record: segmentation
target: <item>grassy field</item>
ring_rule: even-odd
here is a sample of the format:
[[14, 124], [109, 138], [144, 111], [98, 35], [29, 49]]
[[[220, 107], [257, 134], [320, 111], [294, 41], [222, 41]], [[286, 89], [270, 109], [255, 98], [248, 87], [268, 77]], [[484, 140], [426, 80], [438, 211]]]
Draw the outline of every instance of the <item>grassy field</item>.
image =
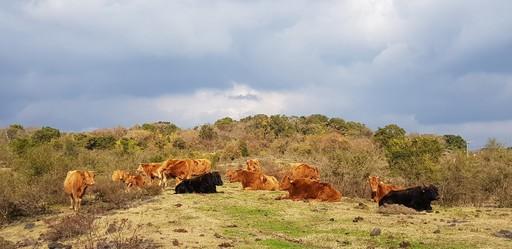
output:
[[[341, 203], [295, 202], [288, 200], [273, 200], [285, 192], [249, 191], [242, 191], [239, 184], [226, 184], [217, 189], [223, 193], [207, 195], [175, 195], [172, 190], [167, 190], [161, 195], [128, 209], [115, 211], [100, 217], [94, 223], [95, 234], [104, 234], [110, 224], [124, 219], [134, 227], [138, 227], [137, 234], [147, 239], [151, 239], [155, 244], [163, 248], [342, 248], [429, 248], [512, 248], [512, 240], [495, 237], [493, 234], [501, 229], [512, 229], [512, 210], [491, 208], [442, 208], [434, 206], [435, 213], [397, 214], [382, 214], [377, 212], [376, 204], [366, 200], [356, 200], [344, 197]], [[0, 237], [13, 242], [29, 239], [37, 240], [48, 228], [45, 221], [56, 217], [44, 217], [39, 220], [26, 220], [0, 229]], [[83, 248], [92, 235], [83, 235], [62, 243], [72, 244], [74, 248]], [[374, 228], [380, 228], [382, 232], [377, 236], [370, 236], [370, 231]], [[25, 248], [47, 248], [46, 243], [40, 243], [40, 247], [32, 245]], [[61, 217], [72, 212], [62, 208]], [[25, 227], [30, 221], [36, 225], [29, 229]], [[354, 222], [355, 217], [361, 217], [358, 222]], [[132, 233], [134, 228], [125, 232]]]

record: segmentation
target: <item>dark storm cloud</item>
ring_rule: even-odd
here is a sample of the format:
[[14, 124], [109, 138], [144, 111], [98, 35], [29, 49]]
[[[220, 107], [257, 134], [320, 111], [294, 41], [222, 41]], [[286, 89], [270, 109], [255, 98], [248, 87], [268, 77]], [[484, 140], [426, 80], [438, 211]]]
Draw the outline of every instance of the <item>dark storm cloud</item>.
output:
[[259, 112], [295, 114], [323, 113], [366, 122], [374, 128], [393, 122], [415, 132], [444, 132], [459, 133], [483, 143], [485, 135], [477, 129], [487, 124], [499, 133], [488, 133], [510, 143], [512, 114], [507, 107], [512, 105], [512, 23], [510, 1], [409, 1], [404, 0], [364, 1], [191, 1], [141, 0], [127, 1], [105, 0], [29, 0], [23, 1], [1, 1], [0, 9], [0, 126], [15, 122], [31, 125], [53, 125], [70, 131], [164, 119], [170, 119], [184, 126], [193, 126], [200, 122], [210, 122], [224, 115], [241, 116]]

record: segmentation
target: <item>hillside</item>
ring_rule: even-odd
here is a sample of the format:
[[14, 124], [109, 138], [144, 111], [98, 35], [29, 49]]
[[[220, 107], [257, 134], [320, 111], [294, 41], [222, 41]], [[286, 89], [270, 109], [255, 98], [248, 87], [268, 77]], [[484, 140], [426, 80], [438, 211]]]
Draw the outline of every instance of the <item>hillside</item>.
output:
[[[141, 226], [135, 234], [153, 242], [144, 246], [159, 246], [163, 248], [217, 248], [222, 247], [245, 248], [398, 248], [401, 244], [407, 248], [510, 248], [512, 241], [494, 236], [499, 230], [512, 227], [512, 209], [480, 208], [444, 208], [435, 206], [436, 213], [400, 214], [382, 214], [377, 212], [376, 204], [365, 200], [345, 198], [339, 203], [295, 202], [288, 200], [273, 200], [285, 192], [249, 191], [242, 191], [239, 184], [232, 183], [218, 188], [222, 193], [206, 195], [175, 195], [172, 190], [165, 191], [162, 195], [129, 209], [116, 211], [98, 218], [93, 225], [93, 233], [69, 240], [60, 240], [65, 244], [70, 244], [77, 248], [98, 242], [105, 238], [131, 238], [136, 226]], [[41, 233], [45, 233], [48, 229], [45, 222], [39, 220], [32, 229], [25, 229], [27, 222], [20, 223], [0, 230], [0, 237], [8, 238], [12, 241], [20, 241], [24, 239], [37, 239]], [[132, 228], [105, 237], [105, 231], [122, 219], [127, 219]], [[370, 231], [376, 227], [383, 231], [379, 236], [370, 236]], [[30, 246], [25, 248], [45, 248], [47, 241], [39, 247]], [[69, 215], [72, 211], [67, 210], [60, 216]], [[355, 217], [362, 217], [360, 221], [354, 223]], [[54, 218], [44, 217], [49, 220]]]

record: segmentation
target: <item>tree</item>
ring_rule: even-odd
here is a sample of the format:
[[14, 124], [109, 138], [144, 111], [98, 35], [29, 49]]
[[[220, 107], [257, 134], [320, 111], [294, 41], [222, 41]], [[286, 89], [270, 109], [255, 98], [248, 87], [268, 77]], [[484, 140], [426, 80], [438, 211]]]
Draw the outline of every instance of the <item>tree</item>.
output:
[[389, 150], [388, 149], [395, 139], [396, 140], [402, 140], [405, 138], [406, 132], [404, 129], [395, 124], [390, 124], [382, 128], [378, 128], [378, 129], [373, 136], [375, 141], [379, 143], [385, 150]]
[[57, 138], [61, 136], [61, 134], [59, 130], [51, 127], [47, 127], [45, 126], [35, 132], [32, 136], [32, 141], [39, 144], [43, 143], [47, 143], [51, 141], [52, 139]]
[[467, 145], [467, 143], [461, 136], [457, 135], [444, 135], [443, 137], [446, 144], [446, 148], [452, 150], [464, 150], [465, 152]]
[[207, 125], [202, 125], [199, 131], [199, 137], [204, 140], [213, 140], [217, 135], [217, 134], [212, 126], [205, 124]]
[[230, 128], [235, 122], [232, 118], [228, 117], [224, 117], [224, 118], [217, 120], [214, 124], [214, 126], [221, 130], [229, 130]]

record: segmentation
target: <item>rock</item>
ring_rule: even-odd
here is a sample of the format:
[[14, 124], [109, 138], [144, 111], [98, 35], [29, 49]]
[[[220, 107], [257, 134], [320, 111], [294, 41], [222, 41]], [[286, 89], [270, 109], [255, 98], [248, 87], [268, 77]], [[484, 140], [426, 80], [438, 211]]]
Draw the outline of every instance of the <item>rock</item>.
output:
[[104, 241], [98, 241], [96, 245], [96, 249], [113, 249], [114, 247], [111, 243]]
[[27, 239], [27, 238], [17, 242], [16, 245], [17, 248], [22, 247], [29, 247], [34, 246], [37, 242], [36, 240], [32, 239]]
[[439, 234], [441, 232], [440, 229], [437, 229], [432, 232], [435, 234]]
[[180, 204], [182, 203], [178, 203], [174, 205], [178, 208], [184, 205]]
[[362, 217], [358, 216], [354, 218], [353, 221], [355, 223], [360, 222], [358, 221], [362, 221], [365, 219]]
[[501, 230], [497, 232], [494, 235], [498, 237], [510, 239], [512, 239], [512, 231], [508, 230]]
[[256, 237], [255, 241], [261, 241], [263, 239], [257, 238]]
[[223, 238], [223, 236], [217, 233], [216, 234], [215, 232], [214, 237], [219, 238]]
[[26, 225], [25, 223], [24, 229], [33, 229], [35, 227], [35, 223], [27, 223]]
[[365, 204], [360, 202], [361, 203], [357, 203], [359, 204], [353, 208], [360, 209], [369, 209], [369, 207]]
[[381, 233], [381, 229], [379, 228], [373, 228], [371, 232], [370, 231], [370, 236], [379, 236]]
[[334, 218], [330, 218], [330, 219], [328, 220], [332, 222], [336, 220]]
[[411, 243], [407, 241], [403, 241], [399, 244], [399, 248], [409, 248], [411, 247]]
[[187, 230], [182, 228], [177, 228], [179, 229], [175, 229], [172, 231], [179, 233], [187, 233], [188, 231]]
[[177, 239], [173, 239], [172, 242], [173, 246], [180, 246], [180, 244], [178, 240]]
[[224, 242], [218, 245], [221, 249], [222, 248], [235, 247], [230, 243], [228, 242]]
[[232, 225], [227, 225], [228, 228], [232, 228], [239, 227], [235, 224], [230, 224]]
[[50, 242], [48, 245], [48, 249], [71, 249], [72, 247], [71, 245], [67, 245], [57, 242]]

